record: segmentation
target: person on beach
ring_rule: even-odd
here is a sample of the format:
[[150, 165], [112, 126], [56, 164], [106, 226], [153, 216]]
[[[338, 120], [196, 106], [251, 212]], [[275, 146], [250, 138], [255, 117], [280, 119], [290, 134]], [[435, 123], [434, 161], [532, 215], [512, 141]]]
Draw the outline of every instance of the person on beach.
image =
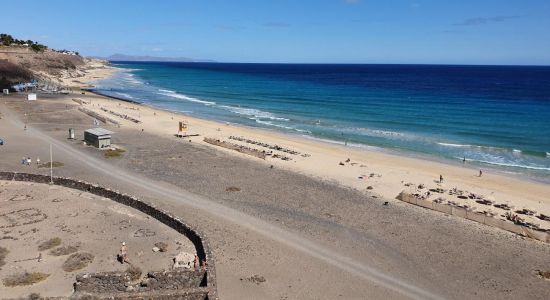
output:
[[463, 163], [464, 165], [466, 161], [466, 160], [465, 156], [462, 161]]
[[40, 163], [40, 159], [38, 156], [36, 161], [37, 165], [41, 164]]
[[198, 271], [200, 266], [199, 265], [199, 259], [197, 255], [195, 253], [194, 264], [194, 270], [197, 271]]
[[26, 164], [26, 159], [24, 156], [21, 161], [21, 164], [24, 165]]
[[443, 176], [441, 175], [440, 174], [440, 178], [439, 182], [442, 183], [443, 181]]
[[479, 177], [482, 177], [482, 170], [479, 170]]
[[127, 254], [128, 250], [128, 249], [125, 242], [122, 242], [122, 245], [120, 249], [120, 259], [119, 259], [122, 264], [125, 263], [123, 262], [129, 263]]
[[30, 166], [32, 162], [31, 158], [29, 156], [27, 159], [27, 165]]

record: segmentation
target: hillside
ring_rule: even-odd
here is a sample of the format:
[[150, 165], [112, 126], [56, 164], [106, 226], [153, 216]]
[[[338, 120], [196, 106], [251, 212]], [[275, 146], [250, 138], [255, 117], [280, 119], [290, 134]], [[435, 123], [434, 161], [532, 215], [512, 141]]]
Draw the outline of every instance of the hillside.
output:
[[2, 45], [0, 48], [0, 87], [5, 88], [17, 83], [35, 79], [43, 83], [50, 85], [61, 85], [60, 77], [69, 76], [77, 76], [79, 71], [77, 67], [84, 66], [85, 60], [81, 56], [73, 54], [66, 54], [48, 49], [41, 51], [36, 51], [29, 47], [15, 45], [6, 46]]

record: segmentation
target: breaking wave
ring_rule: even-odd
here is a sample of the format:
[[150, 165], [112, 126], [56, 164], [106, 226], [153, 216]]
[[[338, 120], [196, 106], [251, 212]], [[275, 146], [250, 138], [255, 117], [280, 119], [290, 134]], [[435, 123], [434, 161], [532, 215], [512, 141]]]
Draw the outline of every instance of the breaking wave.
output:
[[535, 170], [550, 171], [550, 167], [534, 166], [528, 165], [524, 165], [512, 163], [505, 163], [492, 161], [469, 159], [470, 161], [493, 165], [504, 167], [510, 167], [526, 169]]
[[211, 106], [216, 105], [216, 102], [208, 101], [206, 101], [191, 97], [177, 93], [173, 91], [166, 90], [165, 92], [156, 93], [158, 94], [174, 98], [192, 102], [204, 104], [204, 105]]
[[277, 117], [271, 113], [270, 112], [262, 111], [257, 109], [249, 108], [236, 107], [232, 106], [221, 105], [220, 107], [227, 110], [240, 115], [243, 115], [255, 118], [263, 119], [267, 119], [281, 121], [291, 121], [287, 118]]

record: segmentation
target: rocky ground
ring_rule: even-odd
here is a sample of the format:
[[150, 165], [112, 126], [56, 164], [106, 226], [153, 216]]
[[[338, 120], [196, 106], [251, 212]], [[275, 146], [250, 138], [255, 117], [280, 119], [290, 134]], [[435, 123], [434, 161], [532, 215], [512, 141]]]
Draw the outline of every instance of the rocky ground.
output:
[[[130, 265], [119, 263], [116, 259], [122, 240], [128, 244], [131, 265], [145, 272], [172, 269], [172, 259], [180, 252], [190, 253], [192, 259], [194, 251], [192, 243], [183, 236], [166, 226], [136, 210], [101, 197], [75, 190], [43, 184], [6, 181], [0, 181], [0, 246], [4, 252], [4, 265], [0, 267], [0, 298], [11, 298], [26, 296], [33, 292], [45, 296], [69, 296], [72, 292], [76, 274], [83, 272], [125, 271]], [[167, 247], [165, 252], [155, 252], [151, 249], [160, 242], [166, 243]], [[35, 281], [28, 282], [34, 275]], [[35, 169], [36, 165], [27, 168]]]

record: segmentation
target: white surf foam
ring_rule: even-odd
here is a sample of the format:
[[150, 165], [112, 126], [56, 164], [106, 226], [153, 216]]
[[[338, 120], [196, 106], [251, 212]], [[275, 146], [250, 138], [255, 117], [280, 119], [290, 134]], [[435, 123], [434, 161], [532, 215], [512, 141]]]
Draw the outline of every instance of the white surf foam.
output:
[[230, 111], [237, 114], [248, 116], [256, 118], [273, 120], [282, 121], [291, 121], [287, 118], [278, 117], [269, 112], [264, 111], [252, 108], [246, 108], [230, 106], [224, 105], [219, 106], [222, 108]]
[[483, 160], [469, 159], [470, 161], [479, 162], [492, 165], [496, 165], [506, 167], [511, 167], [527, 169], [536, 170], [550, 171], [550, 167], [534, 166], [527, 165], [523, 165], [511, 163], [507, 163], [495, 162]]
[[131, 99], [135, 99], [134, 97], [126, 93], [116, 92], [114, 93], [118, 95], [119, 95], [125, 98]]
[[472, 145], [466, 144], [460, 144], [448, 143], [438, 142], [437, 144], [444, 146], [451, 147], [472, 147]]
[[199, 103], [203, 104], [207, 106], [211, 106], [216, 105], [216, 103], [211, 101], [206, 101], [191, 97], [177, 93], [170, 91], [172, 92], [161, 92], [156, 94], [158, 94], [174, 98], [192, 102]]

